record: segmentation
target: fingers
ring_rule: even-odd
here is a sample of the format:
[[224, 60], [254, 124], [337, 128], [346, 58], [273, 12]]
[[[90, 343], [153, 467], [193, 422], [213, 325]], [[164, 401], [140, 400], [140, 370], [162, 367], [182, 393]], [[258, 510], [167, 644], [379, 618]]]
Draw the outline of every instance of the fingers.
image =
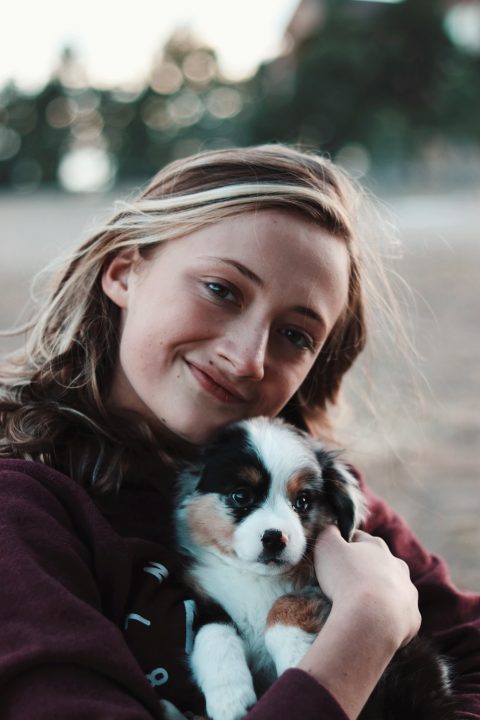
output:
[[410, 570], [408, 564], [404, 560], [393, 555], [390, 550], [388, 546], [383, 539], [377, 536], [370, 535], [370, 534], [363, 531], [357, 530], [352, 537], [352, 542], [369, 542], [373, 543], [382, 548], [386, 551], [394, 558], [397, 563], [410, 578]]
[[317, 546], [326, 546], [332, 544], [348, 544], [341, 535], [339, 528], [333, 524], [328, 524], [322, 531], [318, 536], [316, 542]]
[[366, 532], [360, 530], [356, 530], [353, 535], [351, 541], [354, 542], [371, 542], [383, 547], [387, 548], [388, 547], [383, 539], [377, 536], [372, 535]]

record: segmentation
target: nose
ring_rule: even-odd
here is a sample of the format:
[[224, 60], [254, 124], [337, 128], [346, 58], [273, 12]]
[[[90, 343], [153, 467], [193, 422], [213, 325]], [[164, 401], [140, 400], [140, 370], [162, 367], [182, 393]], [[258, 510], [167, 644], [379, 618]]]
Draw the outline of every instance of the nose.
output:
[[228, 365], [228, 371], [238, 377], [244, 377], [259, 381], [264, 378], [269, 333], [268, 328], [255, 328], [245, 322], [241, 326], [238, 324], [231, 328], [229, 333], [221, 337], [217, 346], [217, 353]]
[[261, 540], [265, 551], [270, 555], [276, 555], [283, 551], [287, 544], [288, 538], [285, 533], [278, 529], [267, 529], [263, 534]]

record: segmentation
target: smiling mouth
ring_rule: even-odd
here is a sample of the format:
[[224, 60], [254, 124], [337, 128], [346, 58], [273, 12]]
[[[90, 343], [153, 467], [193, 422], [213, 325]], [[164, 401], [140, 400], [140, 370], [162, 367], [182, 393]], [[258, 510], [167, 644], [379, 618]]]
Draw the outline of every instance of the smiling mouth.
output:
[[187, 361], [186, 362], [191, 372], [197, 381], [204, 390], [217, 399], [225, 403], [243, 403], [247, 400], [242, 396], [231, 391], [216, 381], [207, 373], [195, 365]]

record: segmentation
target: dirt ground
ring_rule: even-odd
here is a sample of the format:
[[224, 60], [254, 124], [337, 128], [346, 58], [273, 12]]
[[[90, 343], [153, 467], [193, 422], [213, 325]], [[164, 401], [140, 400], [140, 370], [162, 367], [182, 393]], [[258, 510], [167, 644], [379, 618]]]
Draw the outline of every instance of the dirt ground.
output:
[[[447, 558], [453, 580], [464, 589], [480, 591], [480, 487], [479, 483], [480, 447], [480, 344], [479, 339], [480, 230], [480, 189], [434, 196], [420, 193], [385, 199], [395, 218], [404, 247], [404, 257], [396, 263], [396, 270], [406, 281], [411, 291], [401, 290], [408, 298], [407, 327], [419, 354], [405, 360], [398, 337], [387, 338], [355, 371], [347, 393], [349, 404], [341, 436], [347, 459], [354, 461], [365, 473], [372, 488], [402, 514], [429, 550]], [[42, 266], [84, 235], [110, 208], [111, 196], [65, 195], [40, 192], [31, 197], [0, 193], [0, 328], [6, 328], [17, 319], [27, 299], [31, 278]], [[11, 339], [0, 338], [0, 353], [15, 346]], [[380, 328], [374, 334], [383, 335]]]

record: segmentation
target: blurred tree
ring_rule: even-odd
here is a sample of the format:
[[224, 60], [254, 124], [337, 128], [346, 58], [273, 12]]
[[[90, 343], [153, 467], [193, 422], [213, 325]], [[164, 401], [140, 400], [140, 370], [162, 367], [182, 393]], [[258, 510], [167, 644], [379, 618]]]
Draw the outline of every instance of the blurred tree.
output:
[[350, 0], [328, 0], [323, 22], [317, 30], [297, 44], [289, 58], [279, 61], [284, 65], [290, 63], [293, 77], [288, 92], [280, 93], [274, 77], [277, 61], [262, 67], [252, 83], [263, 102], [257, 104], [250, 120], [250, 136], [252, 143], [274, 140], [300, 141], [320, 147], [334, 155], [347, 143], [357, 143], [366, 147], [377, 164], [397, 163], [417, 153], [432, 134], [463, 133], [478, 140], [479, 132], [469, 108], [478, 107], [480, 80], [478, 60], [468, 56], [452, 43], [444, 28], [444, 9], [438, 0], [407, 0], [394, 4], [361, 3]]
[[[109, 98], [111, 118], [105, 129], [106, 136], [119, 154], [118, 177], [148, 176], [155, 172], [167, 161], [204, 148], [237, 143], [240, 133], [234, 121], [242, 107], [242, 96], [239, 89], [223, 77], [214, 50], [186, 29], [177, 29], [154, 59], [147, 85], [131, 106], [131, 115], [128, 123], [119, 131], [112, 105], [113, 99]], [[112, 119], [117, 126], [112, 134]], [[104, 119], [107, 115], [104, 107]]]
[[[52, 81], [33, 98], [11, 89], [4, 107], [5, 124], [3, 126], [3, 132], [8, 131], [18, 136], [15, 153], [10, 152], [7, 157], [0, 155], [0, 179], [2, 183], [15, 184], [16, 170], [19, 164], [25, 168], [30, 164], [33, 173], [39, 182], [55, 182], [58, 163], [65, 149], [68, 135], [68, 125], [57, 124], [52, 120], [55, 113], [51, 112], [52, 122], [49, 121], [49, 112], [54, 107], [54, 103], [62, 97], [62, 89], [57, 81]], [[0, 127], [0, 138], [2, 132]]]
[[36, 96], [25, 95], [11, 84], [0, 92], [0, 183], [24, 190], [33, 190], [41, 182], [56, 183], [70, 175], [73, 189], [82, 153], [86, 163], [97, 162], [108, 183], [116, 171], [117, 179], [147, 178], [169, 160], [201, 149], [273, 141], [301, 142], [343, 158], [354, 157], [366, 166], [372, 161], [374, 171], [387, 167], [397, 167], [412, 158], [419, 158], [451, 142], [480, 145], [480, 92], [480, 56], [454, 43], [445, 20], [445, 4], [436, 0], [405, 0], [394, 4], [348, 0], [308, 0], [324, 10], [314, 15], [319, 22], [304, 24], [289, 53], [261, 66], [253, 78], [238, 84], [224, 78], [214, 50], [187, 29], [177, 29], [154, 57], [149, 77], [143, 87], [102, 90], [91, 88], [78, 55], [69, 47], [63, 51], [53, 78]]

